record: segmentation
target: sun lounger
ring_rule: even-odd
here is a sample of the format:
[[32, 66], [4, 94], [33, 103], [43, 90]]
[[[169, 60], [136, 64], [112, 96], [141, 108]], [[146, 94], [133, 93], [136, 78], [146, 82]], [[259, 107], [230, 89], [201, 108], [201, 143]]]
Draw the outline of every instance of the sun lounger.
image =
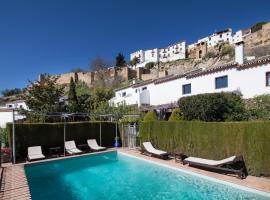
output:
[[87, 143], [89, 147], [92, 151], [99, 151], [106, 150], [106, 147], [99, 146], [97, 143], [96, 139], [89, 139], [88, 138]]
[[246, 178], [247, 174], [247, 171], [245, 165], [244, 160], [242, 156], [234, 156], [221, 160], [210, 160], [201, 158], [193, 157], [189, 157], [185, 159], [184, 159], [183, 163], [185, 164], [189, 164], [191, 166], [210, 170], [227, 174], [236, 174], [240, 179]]
[[79, 154], [83, 152], [77, 148], [74, 141], [73, 140], [71, 141], [66, 141], [65, 144], [65, 149], [67, 153], [72, 155], [73, 154]]
[[31, 147], [28, 147], [28, 155], [27, 157], [29, 161], [37, 160], [42, 159], [46, 158], [45, 157], [42, 153], [42, 151], [41, 146], [35, 146]]
[[142, 149], [142, 153], [145, 154], [152, 156], [158, 157], [164, 159], [168, 159], [168, 155], [169, 155], [167, 152], [160, 150], [157, 149], [152, 146], [151, 142], [144, 142], [142, 146], [143, 146]]

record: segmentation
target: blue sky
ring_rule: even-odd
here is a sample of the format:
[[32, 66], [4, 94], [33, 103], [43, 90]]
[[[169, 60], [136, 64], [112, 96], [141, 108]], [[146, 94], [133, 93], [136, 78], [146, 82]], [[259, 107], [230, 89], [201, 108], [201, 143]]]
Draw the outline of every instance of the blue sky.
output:
[[6, 88], [25, 87], [29, 80], [35, 80], [40, 73], [48, 73], [52, 74], [68, 72], [72, 69], [77, 67], [89, 69], [89, 64], [93, 58], [100, 55], [113, 63], [117, 52], [123, 52], [128, 61], [130, 53], [139, 49], [144, 49], [156, 47], [163, 47], [181, 40], [185, 40], [189, 43], [208, 35], [214, 31], [230, 27], [235, 31], [242, 28], [246, 28], [259, 21], [270, 21], [270, 0], [238, 1], [234, 0], [220, 1], [209, 0], [201, 1], [190, 0], [186, 1], [174, 0], [77, 0], [0, 0], [0, 68], [1, 72], [0, 85], [0, 91]]

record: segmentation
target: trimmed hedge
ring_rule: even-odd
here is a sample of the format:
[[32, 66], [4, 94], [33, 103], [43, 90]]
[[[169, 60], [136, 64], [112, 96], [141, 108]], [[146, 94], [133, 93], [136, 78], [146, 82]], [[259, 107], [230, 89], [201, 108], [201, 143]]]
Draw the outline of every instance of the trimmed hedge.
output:
[[[27, 148], [30, 146], [42, 146], [43, 153], [48, 156], [49, 152], [49, 147], [61, 147], [61, 151], [63, 151], [63, 137], [64, 123], [24, 123], [20, 124], [16, 124], [15, 129], [16, 160], [25, 159], [27, 156]], [[99, 140], [100, 122], [73, 122], [71, 123], [67, 123], [66, 128], [66, 140], [74, 140], [77, 145], [86, 144], [87, 139], [96, 139], [99, 144]], [[108, 147], [113, 146], [115, 137], [115, 123], [107, 122], [101, 122], [102, 132], [102, 146]], [[12, 124], [8, 124], [7, 127], [9, 138], [10, 147], [12, 145]]]
[[243, 155], [244, 157], [249, 174], [257, 176], [270, 176], [270, 122], [209, 122], [187, 121], [173, 122], [155, 121], [151, 122], [142, 122], [140, 125], [140, 132], [141, 142], [150, 141], [158, 148], [170, 152], [182, 152], [189, 156], [195, 156], [210, 159], [223, 159], [232, 155]]

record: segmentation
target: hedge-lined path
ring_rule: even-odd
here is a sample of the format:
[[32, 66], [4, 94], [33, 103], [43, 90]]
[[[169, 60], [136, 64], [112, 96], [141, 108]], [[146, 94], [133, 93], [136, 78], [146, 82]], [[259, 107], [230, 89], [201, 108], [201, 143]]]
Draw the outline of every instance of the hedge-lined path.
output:
[[1, 187], [0, 195], [0, 199], [3, 200], [30, 200], [31, 198], [27, 180], [26, 177], [23, 165], [11, 165], [1, 168], [2, 172]]
[[208, 171], [187, 166], [189, 165], [185, 165], [178, 163], [176, 163], [174, 159], [168, 160], [164, 160], [144, 155], [142, 155], [139, 151], [135, 150], [131, 150], [127, 148], [119, 148], [118, 151], [121, 152], [137, 157], [163, 164], [173, 167], [193, 172], [199, 174], [218, 179], [224, 181], [233, 183], [238, 185], [247, 187], [251, 188], [270, 193], [270, 179], [268, 178], [257, 177], [253, 176], [249, 176], [245, 179], [242, 180], [237, 178], [236, 176], [225, 175]]

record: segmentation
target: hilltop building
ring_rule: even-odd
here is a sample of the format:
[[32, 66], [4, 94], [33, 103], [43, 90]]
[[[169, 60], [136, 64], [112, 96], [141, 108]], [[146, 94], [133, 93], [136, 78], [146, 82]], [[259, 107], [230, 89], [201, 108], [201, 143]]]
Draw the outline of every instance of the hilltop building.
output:
[[184, 41], [174, 44], [169, 46], [165, 48], [158, 49], [158, 48], [147, 50], [139, 50], [135, 52], [130, 54], [130, 58], [131, 62], [136, 56], [139, 59], [140, 63], [139, 63], [134, 67], [136, 68], [140, 67], [144, 67], [147, 63], [152, 62], [167, 62], [182, 59], [186, 58], [186, 42]]

